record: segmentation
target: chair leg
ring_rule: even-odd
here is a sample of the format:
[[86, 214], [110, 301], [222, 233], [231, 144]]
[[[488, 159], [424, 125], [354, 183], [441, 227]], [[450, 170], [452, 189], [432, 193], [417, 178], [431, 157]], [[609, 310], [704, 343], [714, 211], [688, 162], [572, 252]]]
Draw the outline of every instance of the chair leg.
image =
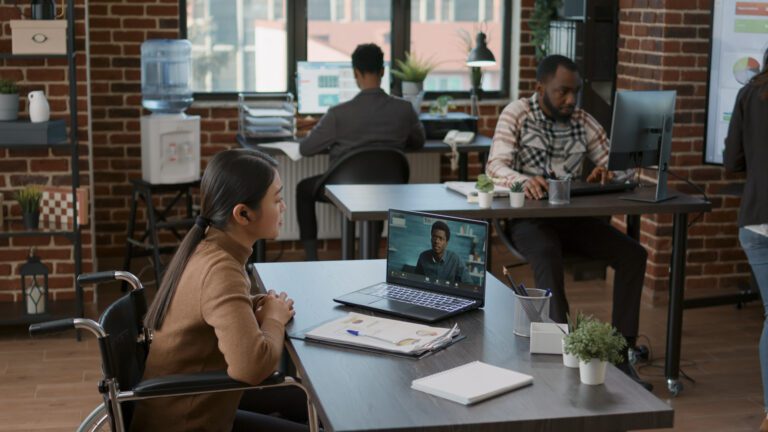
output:
[[307, 396], [308, 424], [310, 432], [319, 432], [319, 421], [316, 409], [311, 400], [308, 394]]

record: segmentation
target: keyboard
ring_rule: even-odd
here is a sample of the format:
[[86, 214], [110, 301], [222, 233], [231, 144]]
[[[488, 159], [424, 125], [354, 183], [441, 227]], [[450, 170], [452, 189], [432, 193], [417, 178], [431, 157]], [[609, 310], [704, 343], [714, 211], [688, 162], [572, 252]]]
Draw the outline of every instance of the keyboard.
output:
[[604, 184], [596, 183], [590, 183], [578, 181], [571, 183], [571, 191], [570, 189], [571, 196], [581, 196], [630, 191], [637, 187], [637, 182], [609, 183]]
[[469, 306], [475, 303], [475, 301], [440, 294], [422, 290], [415, 289], [389, 284], [379, 284], [360, 291], [362, 293], [387, 299], [439, 310], [449, 312], [454, 312]]

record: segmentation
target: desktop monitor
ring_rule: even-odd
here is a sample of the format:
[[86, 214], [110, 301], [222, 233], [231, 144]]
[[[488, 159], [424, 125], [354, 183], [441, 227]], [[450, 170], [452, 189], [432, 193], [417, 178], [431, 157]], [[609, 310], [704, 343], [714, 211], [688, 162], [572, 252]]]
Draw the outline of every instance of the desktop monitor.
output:
[[[354, 98], [360, 92], [355, 80], [351, 62], [303, 62], [297, 62], [297, 90], [298, 110], [299, 114], [323, 114], [331, 107]], [[390, 71], [389, 64], [385, 62], [385, 68], [381, 86], [384, 91], [390, 93]]]
[[655, 195], [646, 197], [641, 193], [635, 197], [622, 197], [626, 199], [649, 202], [661, 202], [675, 197], [667, 194], [667, 174], [670, 155], [676, 91], [618, 91], [615, 98], [611, 134], [611, 145], [608, 168], [612, 171], [652, 167], [657, 167], [658, 173]]

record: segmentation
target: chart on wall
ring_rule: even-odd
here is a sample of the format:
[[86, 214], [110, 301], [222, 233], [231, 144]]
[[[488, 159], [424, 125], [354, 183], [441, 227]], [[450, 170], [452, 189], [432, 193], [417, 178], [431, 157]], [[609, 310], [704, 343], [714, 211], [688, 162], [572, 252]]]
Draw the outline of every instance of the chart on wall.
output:
[[768, 46], [768, 0], [755, 1], [714, 0], [713, 5], [713, 21], [710, 66], [710, 72], [705, 157], [707, 163], [722, 164], [724, 144], [732, 112], [739, 89], [757, 75], [764, 66], [764, 55]]

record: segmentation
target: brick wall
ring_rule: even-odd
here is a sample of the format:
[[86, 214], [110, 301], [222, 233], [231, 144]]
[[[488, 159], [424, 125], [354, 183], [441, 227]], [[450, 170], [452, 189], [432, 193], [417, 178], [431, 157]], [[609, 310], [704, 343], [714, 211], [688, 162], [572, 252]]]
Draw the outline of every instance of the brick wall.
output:
[[[677, 97], [672, 149], [671, 170], [681, 176], [688, 178], [705, 189], [713, 204], [713, 212], [703, 215], [689, 230], [686, 288], [693, 289], [730, 287], [746, 279], [748, 270], [745, 258], [738, 244], [736, 218], [739, 202], [739, 197], [724, 195], [721, 191], [725, 185], [743, 177], [725, 174], [721, 167], [702, 165], [702, 154], [706, 111], [707, 73], [709, 62], [709, 48], [711, 0], [621, 0], [620, 7], [618, 89], [677, 90]], [[671, 251], [671, 216], [643, 217], [641, 240], [649, 251], [649, 264], [646, 280], [647, 294], [651, 294], [654, 300], [664, 300], [668, 284], [668, 269]], [[688, 193], [696, 191], [671, 177], [670, 184]]]
[[[37, 247], [37, 254], [48, 267], [50, 272], [49, 285], [53, 299], [68, 299], [74, 297], [74, 258], [71, 243], [64, 237], [15, 237], [11, 239], [0, 239], [0, 301], [17, 301], [21, 298], [19, 267], [25, 261], [31, 246]], [[71, 186], [70, 161], [70, 150], [37, 149], [29, 150], [0, 148], [0, 192], [4, 198], [4, 204], [0, 208], [6, 218], [20, 219], [20, 209], [13, 200], [13, 192], [27, 184]], [[18, 81], [21, 102], [20, 117], [27, 117], [26, 93], [33, 90], [44, 90], [49, 101], [52, 119], [66, 119], [69, 126], [67, 63], [65, 59], [23, 60], [0, 59], [0, 78], [11, 79]], [[80, 159], [80, 184], [87, 187], [90, 183], [90, 166], [88, 158], [88, 84], [86, 80], [86, 58], [84, 50], [86, 45], [84, 0], [76, 0], [76, 43], [78, 71], [78, 127]], [[19, 19], [19, 11], [7, 1], [0, 8], [0, 52], [11, 53], [11, 42], [10, 19]], [[87, 227], [83, 228], [82, 243], [83, 271], [93, 271], [93, 224]], [[89, 287], [86, 291], [86, 298], [92, 298], [92, 291]]]

